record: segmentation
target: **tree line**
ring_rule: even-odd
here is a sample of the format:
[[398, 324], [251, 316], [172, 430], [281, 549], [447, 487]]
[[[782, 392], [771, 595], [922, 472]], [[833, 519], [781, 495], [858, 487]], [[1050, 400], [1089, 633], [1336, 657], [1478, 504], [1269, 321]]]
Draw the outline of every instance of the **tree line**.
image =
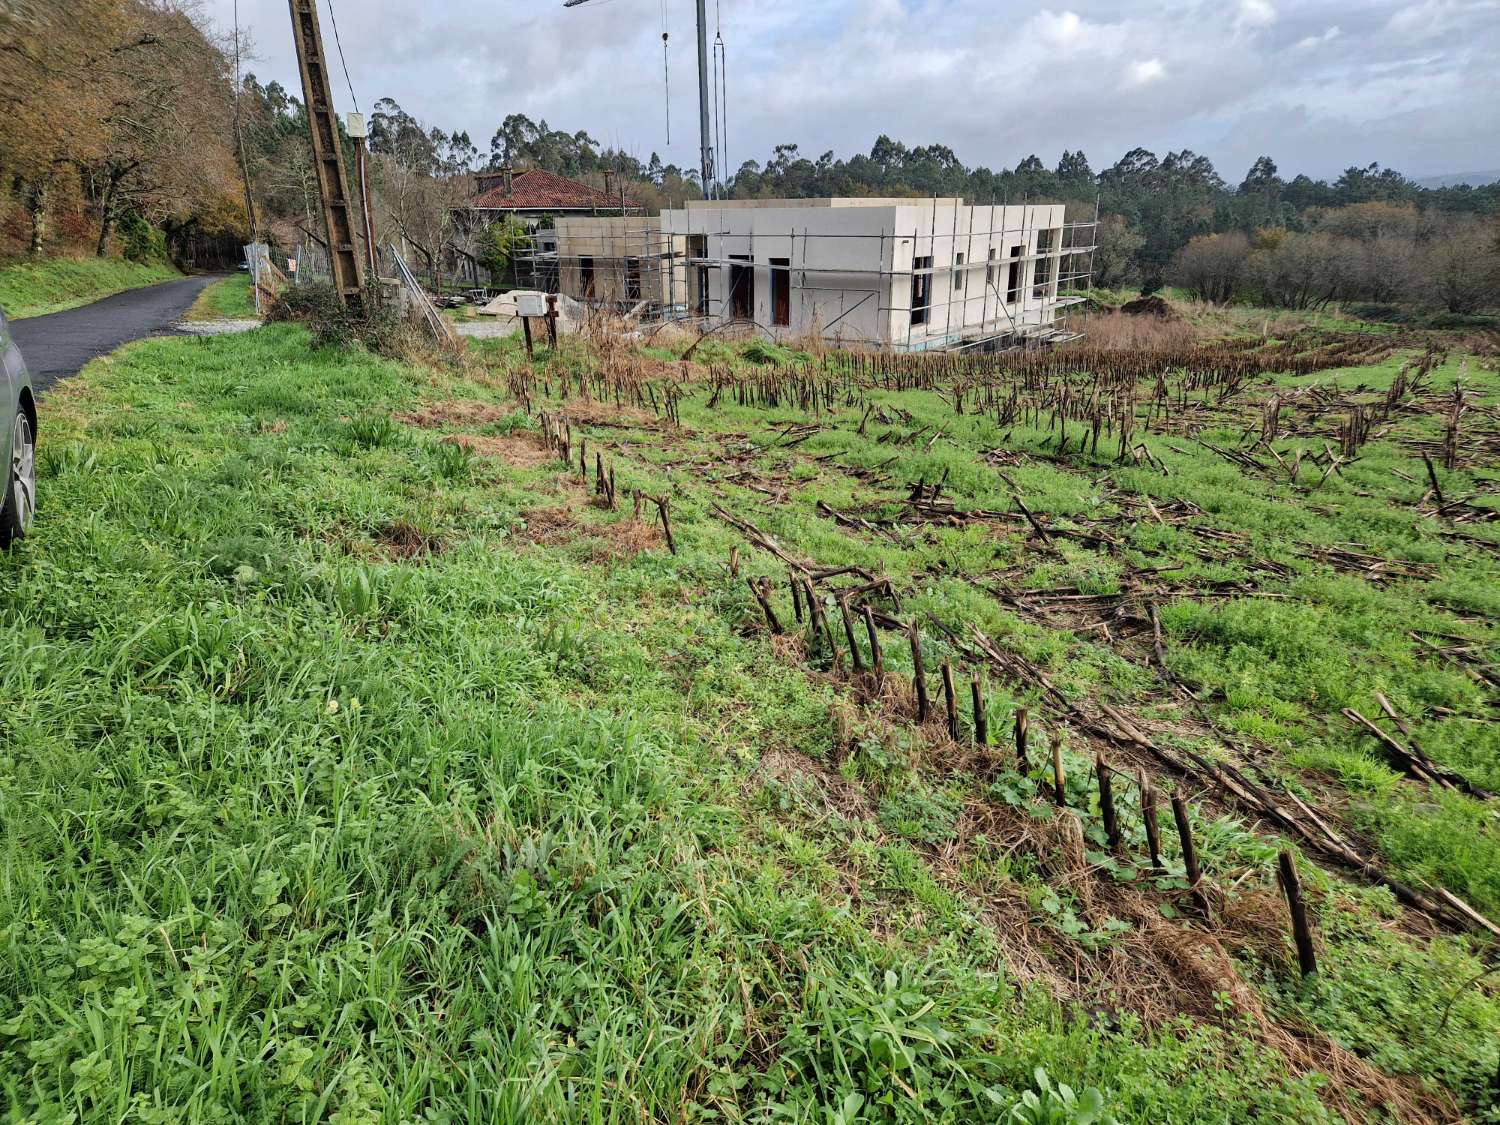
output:
[[[181, 0], [6, 0], [0, 7], [0, 256], [63, 247], [192, 257], [251, 235], [245, 180], [258, 213], [258, 235], [284, 246], [320, 240], [320, 210], [303, 105], [282, 85], [246, 75], [235, 92], [233, 48], [204, 29]], [[804, 156], [796, 144], [777, 144], [765, 161], [747, 160], [715, 190], [737, 199], [832, 196], [961, 196], [976, 202], [1066, 202], [1073, 218], [1100, 216], [1093, 262], [1094, 284], [1108, 289], [1178, 283], [1206, 299], [1252, 298], [1298, 308], [1334, 301], [1402, 302], [1421, 297], [1458, 313], [1494, 301], [1489, 271], [1500, 185], [1428, 189], [1379, 164], [1349, 168], [1331, 181], [1281, 174], [1271, 157], [1259, 157], [1236, 184], [1226, 180], [1207, 157], [1186, 149], [1159, 155], [1138, 146], [1097, 172], [1083, 151], [1065, 151], [1052, 168], [1033, 154], [1004, 169], [968, 165], [947, 145], [908, 145], [882, 134], [865, 154]], [[566, 131], [518, 113], [504, 116], [483, 150], [469, 134], [424, 123], [387, 97], [370, 108], [371, 181], [380, 230], [402, 241], [434, 276], [456, 261], [493, 266], [506, 260], [515, 231], [485, 229], [464, 218], [477, 170], [530, 165], [601, 185], [609, 171], [649, 213], [704, 195], [695, 171], [603, 145], [586, 131]]]
[[0, 6], [0, 254], [41, 254], [58, 247], [90, 247], [102, 255], [115, 246], [134, 258], [212, 255], [225, 239], [232, 243], [244, 226], [244, 209], [232, 141], [233, 71], [225, 49], [179, 5], [153, 0], [8, 0]]

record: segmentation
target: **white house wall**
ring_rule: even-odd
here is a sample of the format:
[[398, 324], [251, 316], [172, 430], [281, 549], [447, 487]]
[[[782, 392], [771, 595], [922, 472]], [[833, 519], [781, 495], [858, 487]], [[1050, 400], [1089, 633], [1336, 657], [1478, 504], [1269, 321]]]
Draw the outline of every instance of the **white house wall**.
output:
[[[1063, 206], [972, 207], [956, 199], [909, 201], [789, 201], [695, 205], [662, 213], [662, 229], [689, 244], [694, 234], [707, 238], [709, 315], [716, 320], [730, 316], [731, 258], [747, 256], [754, 260], [754, 320], [779, 338], [819, 333], [831, 341], [880, 343], [901, 348], [944, 347], [1026, 326], [1051, 323], [1059, 268], [1053, 260], [1049, 285], [1035, 295], [1037, 234], [1046, 228], [1060, 238], [1064, 220]], [[914, 259], [932, 257], [931, 310], [927, 324], [912, 325], [911, 302]], [[771, 259], [791, 260], [790, 325], [772, 325]], [[1020, 249], [1020, 301], [1006, 301], [1011, 249]], [[985, 282], [990, 248], [996, 252], [994, 285]], [[954, 277], [958, 254], [965, 256], [960, 285]], [[694, 267], [688, 265], [685, 289], [692, 293]]]

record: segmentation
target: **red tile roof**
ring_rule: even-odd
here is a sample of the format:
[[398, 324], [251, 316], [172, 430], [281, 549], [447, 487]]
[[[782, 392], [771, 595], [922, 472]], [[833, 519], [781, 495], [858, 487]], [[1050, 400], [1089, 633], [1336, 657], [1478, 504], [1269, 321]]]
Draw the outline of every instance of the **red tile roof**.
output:
[[[503, 182], [476, 197], [470, 205], [475, 210], [566, 210], [621, 209], [620, 194], [607, 194], [590, 186], [542, 169], [526, 169], [515, 171], [509, 190]], [[640, 203], [626, 195], [623, 205], [628, 209], [639, 209]], [[498, 173], [485, 173], [492, 177]]]

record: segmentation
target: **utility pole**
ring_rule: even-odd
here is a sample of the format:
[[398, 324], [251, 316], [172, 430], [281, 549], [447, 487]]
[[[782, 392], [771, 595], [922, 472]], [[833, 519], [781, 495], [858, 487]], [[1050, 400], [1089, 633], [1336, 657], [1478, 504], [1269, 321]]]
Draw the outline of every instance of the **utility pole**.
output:
[[[696, 0], [700, 111], [700, 170], [704, 198], [712, 198], [715, 193], [715, 159], [712, 135], [709, 94], [710, 76], [707, 0]], [[564, 0], [564, 8], [579, 7], [590, 0]]]
[[715, 157], [710, 125], [709, 96], [709, 85], [710, 77], [708, 55], [707, 16], [707, 0], [697, 0], [697, 29], [700, 107], [701, 167], [702, 187], [705, 199], [713, 198], [715, 194]]
[[354, 224], [347, 184], [344, 157], [321, 36], [316, 0], [289, 0], [295, 43], [308, 118], [313, 161], [318, 181], [334, 285], [345, 305], [359, 307], [364, 299], [364, 265], [355, 243]]
[[379, 274], [376, 243], [368, 180], [367, 125], [362, 113], [349, 113], [346, 122], [346, 131], [355, 144], [356, 181], [360, 204], [366, 255], [366, 264], [371, 278], [378, 278]]

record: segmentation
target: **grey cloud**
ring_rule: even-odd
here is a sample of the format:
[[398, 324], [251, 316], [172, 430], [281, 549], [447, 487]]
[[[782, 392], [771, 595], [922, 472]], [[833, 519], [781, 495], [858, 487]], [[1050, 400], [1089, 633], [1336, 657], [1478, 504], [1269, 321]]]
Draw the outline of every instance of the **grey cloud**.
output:
[[[722, 0], [724, 36], [729, 50], [729, 143], [731, 163], [764, 158], [776, 142], [797, 142], [805, 153], [863, 151], [881, 131], [912, 143], [945, 142], [971, 164], [1010, 165], [1034, 151], [1050, 162], [1065, 148], [1083, 148], [1099, 168], [1136, 145], [1204, 150], [1232, 180], [1262, 151], [1288, 171], [1332, 175], [1349, 164], [1378, 160], [1417, 175], [1500, 166], [1500, 75], [1500, 0], [1257, 0], [1253, 2], [1064, 0], [1038, 8], [1004, 0]], [[696, 68], [691, 3], [669, 0], [673, 145], [665, 145], [659, 0], [610, 0], [565, 11], [560, 0], [342, 3], [335, 8], [356, 91], [365, 105], [389, 95], [425, 121], [468, 132], [482, 148], [504, 115], [519, 111], [569, 130], [585, 129], [607, 143], [690, 166], [696, 162]], [[296, 86], [283, 0], [240, 0], [241, 19], [255, 29], [257, 74]], [[208, 0], [206, 11], [222, 27], [228, 26], [232, 0]], [[1161, 77], [1142, 84], [1124, 78], [1157, 59]], [[325, 0], [325, 36], [333, 43]]]

